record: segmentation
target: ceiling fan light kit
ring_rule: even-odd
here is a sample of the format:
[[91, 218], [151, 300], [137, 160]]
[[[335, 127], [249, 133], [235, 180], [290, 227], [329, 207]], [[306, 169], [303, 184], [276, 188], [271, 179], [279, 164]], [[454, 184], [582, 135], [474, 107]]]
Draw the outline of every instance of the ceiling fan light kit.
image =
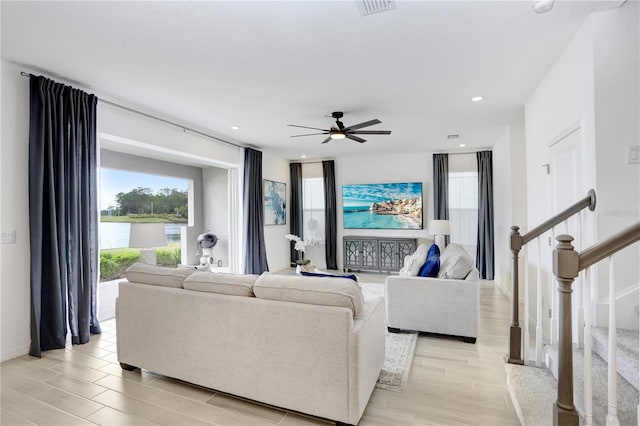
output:
[[326, 143], [334, 139], [349, 139], [361, 143], [367, 142], [366, 140], [357, 136], [358, 134], [379, 135], [391, 135], [391, 130], [358, 130], [360, 129], [378, 124], [381, 124], [381, 120], [375, 119], [349, 126], [346, 126], [339, 120], [343, 117], [344, 113], [340, 111], [336, 111], [332, 113], [331, 117], [335, 119], [335, 125], [328, 129], [323, 129], [312, 127], [289, 124], [288, 126], [316, 130], [323, 132], [319, 133], [297, 135], [293, 135], [290, 137], [296, 137], [318, 135], [325, 135], [329, 136], [321, 143]]

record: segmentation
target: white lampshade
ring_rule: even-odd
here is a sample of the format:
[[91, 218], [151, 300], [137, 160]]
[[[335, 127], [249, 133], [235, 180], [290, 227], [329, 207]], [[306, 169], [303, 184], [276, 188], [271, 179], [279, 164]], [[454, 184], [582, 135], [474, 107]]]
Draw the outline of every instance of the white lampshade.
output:
[[129, 246], [131, 248], [143, 248], [162, 247], [167, 245], [165, 227], [164, 223], [130, 223]]
[[450, 235], [450, 227], [449, 220], [431, 220], [429, 224], [429, 231], [431, 235]]

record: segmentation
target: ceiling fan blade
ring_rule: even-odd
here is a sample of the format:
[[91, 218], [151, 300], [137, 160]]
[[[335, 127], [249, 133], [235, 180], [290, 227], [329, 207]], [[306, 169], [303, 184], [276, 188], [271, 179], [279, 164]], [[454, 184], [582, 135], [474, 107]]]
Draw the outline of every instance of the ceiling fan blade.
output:
[[346, 138], [356, 141], [360, 143], [362, 143], [366, 142], [366, 140], [358, 137], [351, 134], [346, 134]]
[[360, 123], [350, 126], [345, 129], [347, 131], [354, 130], [374, 125], [379, 124], [381, 124], [381, 121], [377, 119], [373, 119], [365, 122]]
[[304, 126], [288, 124], [287, 126], [294, 127], [309, 129], [317, 130], [326, 131], [326, 129], [317, 128]]
[[330, 133], [327, 131], [326, 131], [322, 133], [307, 134], [297, 135], [293, 135], [290, 137], [299, 137], [306, 136], [321, 135], [325, 135]]
[[329, 137], [323, 141], [322, 144], [323, 144], [327, 143], [333, 139], [330, 137]]
[[386, 130], [372, 131], [363, 130], [357, 131], [358, 130], [350, 132], [348, 133], [353, 134], [361, 134], [380, 135], [390, 135], [391, 133], [391, 131], [390, 130]]

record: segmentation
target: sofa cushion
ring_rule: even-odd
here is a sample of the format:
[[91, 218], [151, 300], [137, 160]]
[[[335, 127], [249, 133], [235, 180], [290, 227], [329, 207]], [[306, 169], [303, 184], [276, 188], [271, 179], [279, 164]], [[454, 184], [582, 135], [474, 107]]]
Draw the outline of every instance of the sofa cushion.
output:
[[350, 309], [356, 317], [363, 311], [364, 300], [360, 286], [351, 279], [343, 278], [313, 277], [278, 275], [263, 273], [254, 284], [254, 293], [257, 298], [330, 306], [346, 307]]
[[132, 282], [155, 285], [178, 288], [182, 288], [183, 281], [195, 271], [194, 269], [176, 268], [171, 268], [141, 263], [135, 263], [124, 272], [124, 275], [128, 281]]
[[423, 277], [437, 277], [440, 267], [440, 250], [436, 244], [432, 244], [428, 252], [427, 258], [425, 262], [422, 266], [419, 272], [418, 276]]
[[198, 271], [193, 273], [183, 281], [183, 288], [190, 290], [224, 294], [251, 297], [253, 296], [253, 286], [259, 275], [245, 275], [222, 273], [215, 273], [203, 271]]
[[414, 253], [405, 257], [403, 266], [399, 272], [399, 276], [418, 276], [420, 269], [425, 262], [427, 257], [428, 248], [425, 244], [421, 244]]
[[438, 274], [438, 278], [459, 279], [464, 279], [474, 267], [474, 262], [470, 255], [466, 251], [463, 247], [454, 243], [450, 243], [445, 249], [440, 259], [441, 266]]

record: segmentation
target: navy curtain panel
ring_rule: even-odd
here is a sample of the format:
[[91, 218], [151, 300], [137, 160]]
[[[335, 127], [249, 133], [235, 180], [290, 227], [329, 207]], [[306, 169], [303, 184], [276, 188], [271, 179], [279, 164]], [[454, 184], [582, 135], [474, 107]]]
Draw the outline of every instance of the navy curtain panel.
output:
[[[290, 163], [290, 179], [291, 185], [290, 218], [290, 233], [304, 239], [303, 232], [303, 192], [302, 169], [302, 163]], [[291, 266], [295, 266], [298, 259], [298, 253], [295, 249], [295, 242], [291, 240], [290, 254]]]
[[29, 166], [29, 211], [31, 264], [30, 273], [31, 301], [31, 336], [30, 355], [40, 357], [42, 351], [64, 348], [68, 330], [73, 344], [89, 343], [90, 335], [102, 332], [97, 318], [96, 288], [98, 276], [97, 199], [96, 174], [97, 170], [96, 113], [97, 97], [40, 76], [30, 76]]
[[[434, 199], [434, 220], [449, 220], [448, 195], [448, 154], [444, 153], [445, 154], [433, 154], [433, 165]], [[448, 245], [450, 241], [449, 234], [445, 238], [445, 244]]]
[[245, 274], [255, 274], [259, 275], [268, 270], [265, 244], [264, 227], [263, 193], [262, 176], [262, 152], [249, 148], [245, 148], [244, 163], [244, 192], [243, 197], [245, 240]]
[[325, 253], [327, 269], [338, 270], [337, 261], [337, 207], [335, 181], [335, 167], [333, 159], [332, 160], [322, 161], [324, 190], [325, 212]]
[[478, 227], [477, 240], [476, 265], [480, 273], [480, 278], [494, 280], [494, 235], [493, 192], [492, 151], [477, 152], [478, 174]]

